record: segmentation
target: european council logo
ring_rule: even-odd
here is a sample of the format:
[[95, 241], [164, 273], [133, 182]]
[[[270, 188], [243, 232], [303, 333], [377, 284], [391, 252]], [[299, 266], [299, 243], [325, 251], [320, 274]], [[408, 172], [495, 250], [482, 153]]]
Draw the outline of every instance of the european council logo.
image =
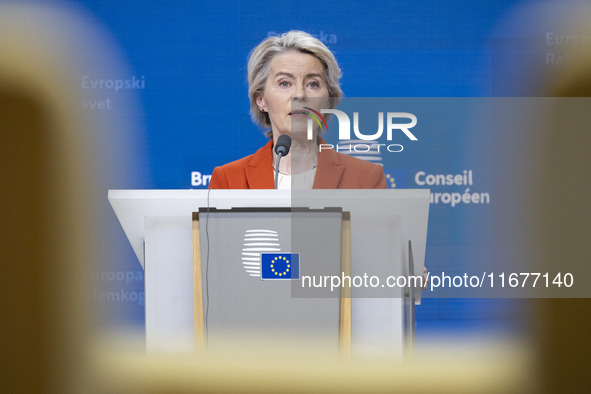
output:
[[299, 279], [299, 253], [261, 253], [261, 279]]

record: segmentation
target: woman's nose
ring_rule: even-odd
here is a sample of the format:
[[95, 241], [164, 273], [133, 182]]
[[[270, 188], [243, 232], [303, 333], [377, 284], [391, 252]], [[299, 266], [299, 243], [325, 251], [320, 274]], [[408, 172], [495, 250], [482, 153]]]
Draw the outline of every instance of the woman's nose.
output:
[[306, 93], [305, 88], [303, 83], [297, 83], [295, 89], [293, 97], [294, 100], [302, 100], [306, 98]]

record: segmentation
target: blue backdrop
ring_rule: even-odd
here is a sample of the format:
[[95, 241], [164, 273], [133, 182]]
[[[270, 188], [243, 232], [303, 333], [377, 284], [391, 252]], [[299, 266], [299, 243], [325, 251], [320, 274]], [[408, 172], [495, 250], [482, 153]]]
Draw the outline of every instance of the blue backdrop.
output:
[[[521, 85], [513, 84], [516, 76], [508, 71], [520, 67], [499, 45], [499, 29], [506, 25], [508, 16], [525, 2], [516, 0], [472, 1], [468, 0], [330, 1], [302, 1], [284, 3], [275, 1], [206, 1], [170, 0], [166, 2], [126, 2], [118, 0], [84, 1], [76, 3], [94, 17], [120, 47], [128, 66], [125, 75], [80, 75], [82, 86], [94, 100], [102, 100], [104, 105], [82, 108], [108, 118], [121, 92], [107, 86], [109, 80], [124, 80], [124, 91], [138, 96], [147, 162], [141, 179], [127, 184], [110, 184], [112, 188], [178, 189], [207, 188], [206, 177], [214, 167], [252, 153], [267, 141], [260, 130], [250, 121], [246, 77], [246, 62], [250, 50], [266, 37], [293, 29], [304, 30], [318, 37], [334, 52], [343, 71], [342, 89], [348, 97], [474, 97], [522, 94]], [[431, 207], [426, 264], [435, 271], [444, 268], [460, 271], [470, 266], [479, 245], [486, 236], [486, 221], [490, 214], [490, 204], [451, 207], [450, 204], [433, 203]], [[143, 273], [120, 228], [113, 226], [116, 240], [112, 242], [120, 257], [93, 275], [93, 299], [110, 309], [109, 324], [142, 326], [144, 320]], [[416, 183], [417, 172], [423, 171], [427, 174], [459, 174], [471, 170], [475, 180], [474, 191], [487, 192], [490, 163], [470, 152], [474, 137], [462, 133], [447, 135], [434, 133], [430, 143], [413, 153], [412, 164], [406, 163], [388, 169], [396, 180], [391, 186], [412, 188], [429, 186]], [[510, 328], [516, 304], [508, 300], [426, 299], [417, 310], [418, 336], [436, 333], [450, 328], [454, 331]], [[210, 149], [224, 145], [225, 149]]]

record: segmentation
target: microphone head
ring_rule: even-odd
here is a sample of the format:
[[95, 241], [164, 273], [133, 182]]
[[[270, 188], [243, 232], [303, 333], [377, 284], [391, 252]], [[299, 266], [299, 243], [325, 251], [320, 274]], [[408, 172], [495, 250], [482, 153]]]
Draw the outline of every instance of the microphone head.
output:
[[288, 135], [283, 134], [278, 137], [274, 150], [277, 155], [286, 156], [289, 152], [291, 144], [291, 137]]

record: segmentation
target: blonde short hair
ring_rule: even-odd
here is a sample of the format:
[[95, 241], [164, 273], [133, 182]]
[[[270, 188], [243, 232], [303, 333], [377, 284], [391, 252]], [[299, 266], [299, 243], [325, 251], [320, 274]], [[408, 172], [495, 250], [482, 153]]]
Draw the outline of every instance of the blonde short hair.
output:
[[[328, 95], [332, 98], [331, 107], [335, 108], [343, 94], [340, 88], [339, 82], [341, 71], [333, 54], [322, 42], [305, 32], [293, 30], [278, 36], [272, 36], [265, 39], [251, 52], [248, 63], [248, 76], [251, 120], [264, 128], [271, 128], [269, 114], [261, 111], [256, 102], [257, 97], [263, 94], [266, 82], [270, 72], [270, 64], [273, 57], [292, 51], [297, 51], [311, 55], [320, 61], [324, 68], [324, 78], [327, 85]], [[269, 138], [272, 133], [266, 133]]]

